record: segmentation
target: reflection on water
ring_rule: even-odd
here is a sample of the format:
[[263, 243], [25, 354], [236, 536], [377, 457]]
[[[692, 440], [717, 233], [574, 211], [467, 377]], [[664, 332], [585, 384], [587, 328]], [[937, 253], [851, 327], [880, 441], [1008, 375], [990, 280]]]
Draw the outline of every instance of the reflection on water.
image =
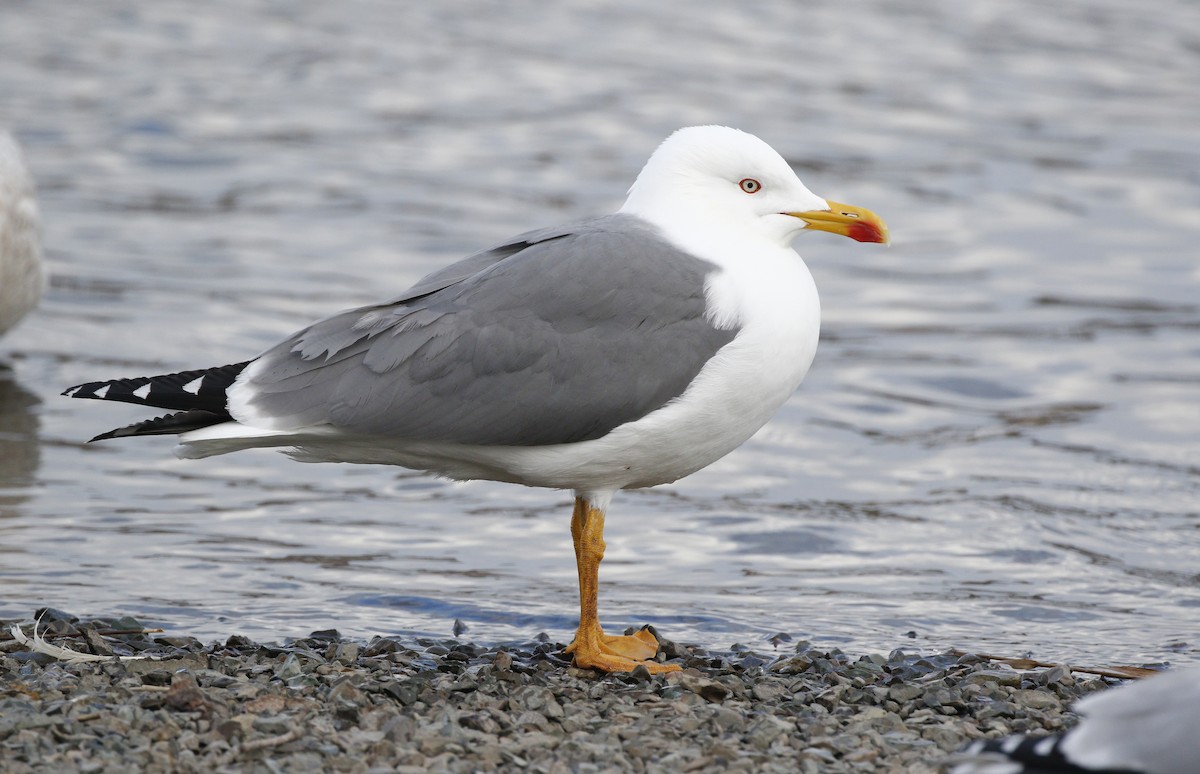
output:
[[15, 514], [13, 509], [30, 498], [40, 460], [40, 450], [38, 434], [39, 426], [36, 409], [40, 401], [36, 395], [23, 387], [16, 380], [16, 375], [9, 366], [0, 362], [0, 518], [12, 518]]
[[479, 641], [570, 635], [577, 605], [567, 495], [489, 483], [455, 484], [388, 468], [298, 465], [267, 451], [187, 463], [171, 458], [169, 438], [89, 446], [82, 440], [138, 417], [136, 408], [65, 401], [56, 392], [87, 379], [211, 365], [246, 358], [318, 316], [392, 295], [429, 270], [521, 230], [611, 210], [656, 142], [679, 125], [719, 121], [755, 131], [780, 149], [817, 193], [878, 210], [893, 228], [894, 247], [876, 251], [814, 236], [799, 241], [822, 291], [826, 330], [811, 377], [777, 418], [739, 452], [675, 486], [618, 495], [610, 517], [601, 612], [613, 626], [652, 620], [670, 636], [718, 647], [781, 633], [861, 649], [968, 647], [1081, 661], [1196, 660], [1198, 569], [1200, 299], [1200, 151], [1196, 144], [1200, 9], [1184, 0], [1045, 8], [1032, 2], [825, 5], [691, 6], [687, 16], [634, 3], [528, 9], [505, 4], [416, 8], [359, 0], [353, 8], [296, 2], [284, 13], [266, 4], [91, 3], [64, 10], [31, 3], [7, 9], [0, 30], [0, 122], [15, 127], [39, 180], [54, 287], [40, 311], [5, 341], [20, 378], [0, 377], [0, 617], [22, 617], [43, 604], [89, 614], [134, 614], [194, 636], [280, 638], [334, 625], [346, 633], [449, 632], [457, 617]]

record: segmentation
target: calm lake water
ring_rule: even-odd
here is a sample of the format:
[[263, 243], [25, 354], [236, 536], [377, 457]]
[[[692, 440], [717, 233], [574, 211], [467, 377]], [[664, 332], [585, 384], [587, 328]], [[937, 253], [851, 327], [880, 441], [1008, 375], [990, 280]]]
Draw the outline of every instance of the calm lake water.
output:
[[578, 613], [567, 494], [491, 483], [452, 483], [394, 468], [299, 464], [266, 450], [201, 461], [176, 461], [167, 437], [85, 446], [84, 439], [142, 416], [137, 408], [58, 398], [59, 390], [82, 381], [215, 365], [245, 359], [320, 316], [394, 295], [426, 272], [522, 230], [612, 211], [655, 144], [679, 125], [722, 122], [752, 131], [777, 147], [819, 195], [875, 209], [892, 227], [890, 250], [815, 234], [798, 241], [823, 293], [824, 338], [810, 377], [777, 418], [736, 454], [673, 486], [618, 495], [610, 515], [600, 614], [613, 627], [650, 621], [672, 638], [711, 646], [758, 645], [777, 632], [859, 652], [958, 647], [1087, 663], [1196, 662], [1200, 654], [1200, 9], [1193, 1], [770, 3], [466, 3], [174, 2], [7, 3], [0, 13], [0, 119], [21, 139], [39, 183], [53, 287], [38, 313], [0, 343], [13, 372], [0, 375], [0, 618], [26, 617], [43, 604], [85, 615], [133, 614], [178, 634], [275, 640], [333, 626], [354, 637], [400, 633], [447, 635], [458, 617], [477, 641], [570, 636]]

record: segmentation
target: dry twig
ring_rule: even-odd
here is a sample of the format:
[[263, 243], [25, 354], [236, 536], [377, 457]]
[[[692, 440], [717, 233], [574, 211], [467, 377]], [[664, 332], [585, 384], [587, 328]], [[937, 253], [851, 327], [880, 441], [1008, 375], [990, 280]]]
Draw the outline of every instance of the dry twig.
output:
[[[1007, 657], [975, 652], [969, 654], [982, 658], [1007, 664], [1018, 670], [1027, 670], [1037, 668], [1052, 668], [1061, 666], [1072, 671], [1120, 679], [1138, 679], [1160, 674], [1160, 670], [1131, 666], [1107, 666], [1091, 667], [1047, 662], [1029, 658]], [[956, 655], [968, 655], [968, 651], [954, 650], [950, 651]]]

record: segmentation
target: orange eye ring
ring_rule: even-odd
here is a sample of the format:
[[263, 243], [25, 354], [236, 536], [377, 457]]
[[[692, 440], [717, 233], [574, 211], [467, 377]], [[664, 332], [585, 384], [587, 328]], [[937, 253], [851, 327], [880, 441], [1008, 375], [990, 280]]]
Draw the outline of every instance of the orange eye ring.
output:
[[751, 178], [746, 178], [739, 181], [739, 186], [746, 194], [754, 194], [758, 192], [762, 189], [762, 185], [758, 180]]

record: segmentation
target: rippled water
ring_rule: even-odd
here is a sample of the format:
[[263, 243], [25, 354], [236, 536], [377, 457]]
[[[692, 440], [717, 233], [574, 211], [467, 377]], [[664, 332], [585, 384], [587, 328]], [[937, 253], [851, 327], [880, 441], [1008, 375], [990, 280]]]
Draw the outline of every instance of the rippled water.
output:
[[823, 292], [825, 339], [809, 379], [777, 418], [739, 452], [674, 486], [619, 495], [610, 514], [600, 612], [612, 626], [652, 621], [671, 637], [722, 647], [780, 632], [858, 650], [962, 647], [1088, 662], [1197, 661], [1200, 614], [1200, 253], [1200, 90], [1200, 10], [1191, 1], [1044, 3], [691, 4], [654, 11], [642, 3], [546, 4], [231, 3], [8, 3], [0, 21], [0, 121], [15, 128], [39, 180], [53, 287], [40, 312], [0, 344], [14, 372], [0, 375], [0, 618], [25, 616], [43, 603], [84, 614], [133, 614], [206, 639], [241, 633], [268, 640], [332, 626], [354, 636], [411, 631], [447, 635], [458, 617], [479, 641], [572, 633], [577, 606], [567, 494], [488, 483], [455, 484], [390, 468], [299, 465], [268, 451], [186, 463], [172, 458], [169, 438], [86, 446], [82, 440], [139, 416], [135, 408], [57, 398], [58, 390], [81, 381], [244, 360], [318, 316], [392, 295], [429, 270], [524, 229], [612, 210], [655, 143], [678, 125], [727, 122], [755, 132], [781, 150], [818, 194], [873, 208], [888, 220], [896, 243], [889, 251], [816, 235], [799, 242]]

